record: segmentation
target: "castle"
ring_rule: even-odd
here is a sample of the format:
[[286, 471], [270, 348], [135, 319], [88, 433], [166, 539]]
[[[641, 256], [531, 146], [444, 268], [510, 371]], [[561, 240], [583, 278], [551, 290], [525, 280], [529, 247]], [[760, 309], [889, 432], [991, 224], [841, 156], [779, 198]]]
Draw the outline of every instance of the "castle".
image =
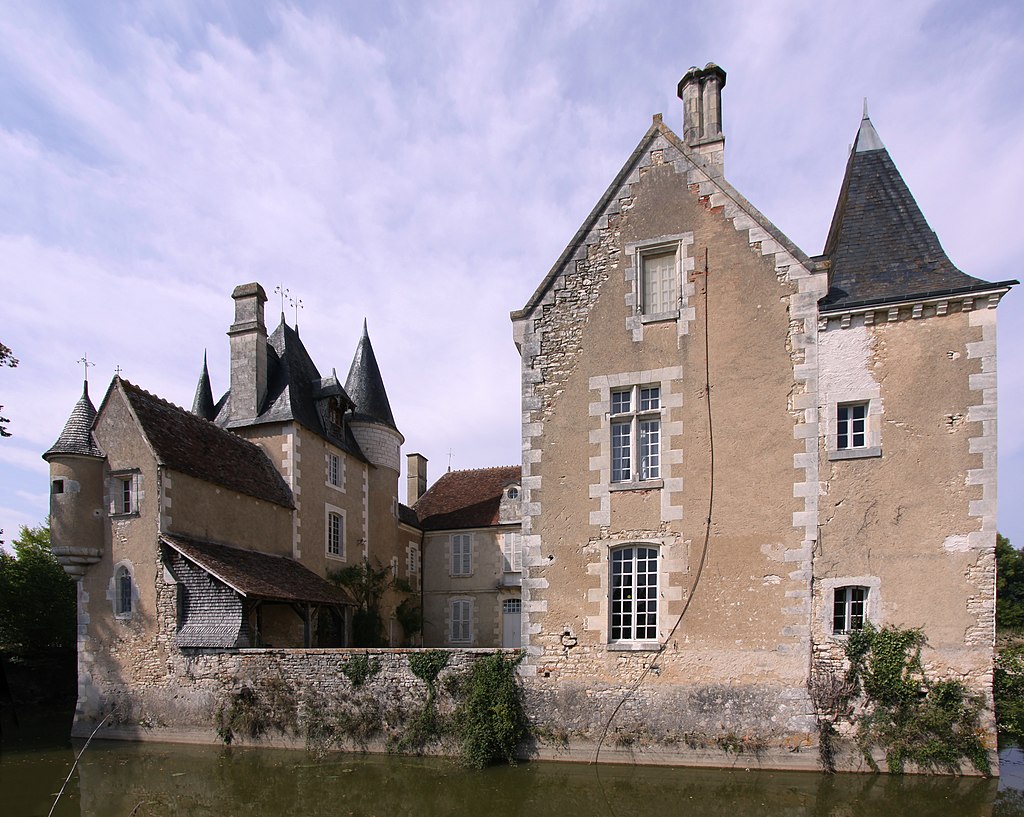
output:
[[[148, 684], [175, 650], [236, 650], [259, 643], [310, 645], [316, 631], [343, 640], [353, 601], [322, 577], [339, 560], [374, 557], [422, 584], [425, 644], [524, 647], [527, 700], [540, 730], [569, 736], [582, 759], [614, 728], [621, 746], [646, 745], [657, 762], [686, 762], [683, 736], [751, 736], [771, 765], [800, 765], [801, 752], [816, 742], [816, 710], [808, 687], [841, 665], [848, 634], [868, 623], [925, 628], [928, 673], [960, 680], [990, 703], [994, 623], [996, 507], [996, 306], [1015, 281], [989, 283], [967, 275], [948, 260], [865, 112], [851, 151], [824, 252], [812, 258], [799, 249], [726, 180], [721, 104], [726, 72], [712, 65], [688, 71], [678, 85], [684, 116], [681, 137], [657, 117], [528, 302], [511, 317], [522, 360], [522, 467], [447, 474], [426, 492], [425, 459], [409, 454], [409, 508], [397, 503], [400, 435], [365, 333], [346, 382], [320, 377], [293, 330], [283, 324], [268, 340], [263, 322], [263, 292], [256, 284], [236, 288], [230, 390], [215, 404], [204, 372], [191, 414], [116, 378], [96, 413], [84, 394], [59, 441], [45, 456], [51, 464], [53, 541], [66, 566], [80, 576], [80, 697], [101, 696], [104, 683]], [[990, 708], [985, 739], [995, 747]]]

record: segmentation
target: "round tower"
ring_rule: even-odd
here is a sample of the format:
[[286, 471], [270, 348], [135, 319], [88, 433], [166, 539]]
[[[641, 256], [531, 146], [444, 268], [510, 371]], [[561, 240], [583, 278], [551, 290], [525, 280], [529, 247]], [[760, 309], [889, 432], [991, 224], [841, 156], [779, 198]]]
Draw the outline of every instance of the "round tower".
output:
[[401, 470], [400, 451], [404, 438], [397, 428], [364, 320], [363, 333], [357, 348], [345, 385], [345, 391], [356, 406], [349, 420], [349, 426], [365, 456], [373, 465], [393, 470], [396, 476], [395, 489], [397, 496], [397, 476]]
[[86, 380], [81, 398], [77, 402], [58, 439], [42, 456], [50, 465], [50, 525], [52, 550], [67, 573], [77, 580], [101, 557], [103, 545], [104, 473], [104, 456], [96, 444], [91, 430], [97, 413], [90, 399]]

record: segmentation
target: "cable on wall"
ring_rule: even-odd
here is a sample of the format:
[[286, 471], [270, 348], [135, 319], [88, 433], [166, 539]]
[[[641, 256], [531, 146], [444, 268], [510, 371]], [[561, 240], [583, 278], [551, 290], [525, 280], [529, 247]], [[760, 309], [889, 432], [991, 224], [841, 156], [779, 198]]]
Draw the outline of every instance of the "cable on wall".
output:
[[711, 400], [710, 368], [709, 351], [709, 251], [705, 247], [704, 282], [704, 331], [705, 375], [704, 392], [707, 409], [707, 423], [709, 438], [709, 494], [704, 539], [701, 554], [691, 587], [684, 606], [664, 641], [660, 643], [655, 656], [632, 685], [623, 695], [607, 720], [597, 746], [592, 763], [597, 764], [602, 747], [611, 724], [626, 701], [633, 695], [656, 665], [659, 659], [676, 632], [693, 599], [705, 566], [709, 549], [710, 533], [713, 518], [715, 471], [713, 419]]

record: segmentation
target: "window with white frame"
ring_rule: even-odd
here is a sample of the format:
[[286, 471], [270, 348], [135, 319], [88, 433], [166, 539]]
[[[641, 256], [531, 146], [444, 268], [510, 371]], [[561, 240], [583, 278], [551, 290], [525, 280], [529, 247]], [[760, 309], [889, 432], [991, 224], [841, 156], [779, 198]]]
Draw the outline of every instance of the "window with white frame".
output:
[[846, 450], [864, 448], [868, 447], [868, 402], [857, 402], [855, 403], [842, 403], [837, 406], [837, 423], [836, 446], [837, 450]]
[[657, 385], [646, 385], [611, 391], [611, 482], [637, 482], [661, 478], [660, 462], [661, 444], [661, 388]]
[[328, 556], [343, 559], [345, 558], [345, 518], [342, 512], [335, 510], [328, 510], [326, 518], [326, 552]]
[[129, 473], [116, 473], [111, 476], [110, 485], [110, 511], [112, 515], [128, 515], [138, 513], [139, 509], [139, 488], [140, 480], [138, 471]]
[[452, 534], [450, 539], [451, 547], [451, 576], [467, 576], [472, 574], [472, 534]]
[[114, 612], [117, 617], [130, 617], [133, 611], [133, 579], [131, 571], [127, 566], [122, 564], [117, 567], [114, 574], [113, 591]]
[[661, 249], [646, 251], [640, 253], [640, 295], [641, 313], [646, 316], [655, 316], [677, 314], [679, 309], [678, 300], [678, 267], [676, 249]]
[[869, 588], [862, 586], [842, 586], [834, 588], [833, 611], [833, 634], [846, 634], [863, 628], [866, 620], [868, 594]]
[[522, 572], [522, 541], [520, 532], [508, 532], [503, 535], [503, 572]]
[[327, 458], [327, 481], [329, 485], [336, 487], [340, 487], [341, 483], [341, 458], [336, 454], [332, 453], [328, 453]]
[[455, 643], [468, 643], [472, 641], [472, 604], [470, 600], [452, 600], [450, 611], [450, 642]]
[[658, 589], [658, 548], [639, 545], [619, 548], [611, 551], [611, 618], [610, 641], [657, 641]]

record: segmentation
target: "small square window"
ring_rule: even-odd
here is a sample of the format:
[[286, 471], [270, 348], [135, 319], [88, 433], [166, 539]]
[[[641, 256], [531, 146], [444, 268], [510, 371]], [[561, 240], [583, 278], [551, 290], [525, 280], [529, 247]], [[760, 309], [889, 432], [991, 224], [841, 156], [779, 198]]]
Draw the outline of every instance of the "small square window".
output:
[[52, 481], [51, 486], [51, 494], [60, 494], [64, 493], [64, 479], [57, 479]]
[[868, 443], [867, 423], [868, 411], [868, 403], [864, 402], [837, 405], [837, 426], [836, 449], [841, 450], [847, 450], [867, 447]]

